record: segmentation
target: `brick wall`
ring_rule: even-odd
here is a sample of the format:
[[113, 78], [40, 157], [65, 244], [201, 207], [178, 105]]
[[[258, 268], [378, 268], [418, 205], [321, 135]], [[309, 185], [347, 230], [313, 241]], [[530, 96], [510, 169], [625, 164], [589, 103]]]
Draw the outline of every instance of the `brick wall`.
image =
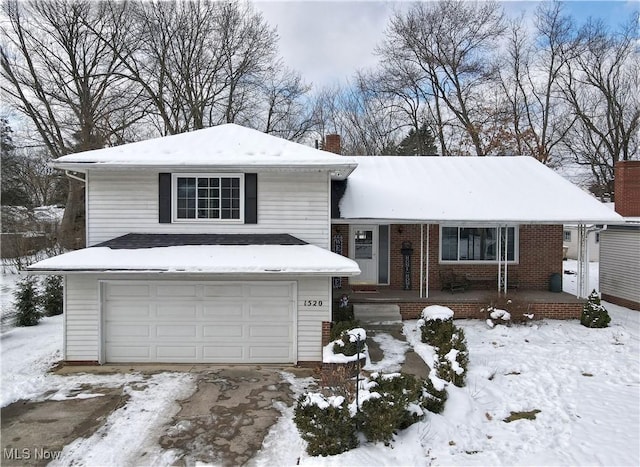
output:
[[334, 134], [328, 134], [325, 138], [323, 148], [325, 151], [332, 152], [336, 154], [341, 154], [341, 139], [340, 135]]
[[615, 211], [619, 214], [626, 217], [636, 217], [640, 216], [640, 161], [635, 160], [633, 161], [620, 161], [615, 164], [614, 171], [615, 195]]
[[608, 294], [602, 293], [601, 295], [601, 299], [608, 302], [631, 309], [640, 311], [640, 303], [630, 300], [614, 296]]
[[[531, 303], [529, 311], [538, 318], [557, 319], [580, 319], [583, 303], [540, 303]], [[438, 305], [445, 306], [453, 310], [455, 319], [486, 319], [488, 315], [480, 310], [488, 304], [484, 303], [438, 302]], [[401, 315], [403, 320], [419, 318], [422, 310], [432, 303], [418, 302], [403, 302], [399, 303]]]

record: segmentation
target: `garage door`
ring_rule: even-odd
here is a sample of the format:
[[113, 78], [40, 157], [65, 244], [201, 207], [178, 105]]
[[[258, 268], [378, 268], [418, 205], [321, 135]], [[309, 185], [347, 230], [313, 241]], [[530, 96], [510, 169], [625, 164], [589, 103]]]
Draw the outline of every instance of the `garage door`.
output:
[[105, 362], [265, 363], [294, 363], [296, 359], [295, 350], [295, 282], [215, 282], [109, 281], [103, 285], [104, 336]]

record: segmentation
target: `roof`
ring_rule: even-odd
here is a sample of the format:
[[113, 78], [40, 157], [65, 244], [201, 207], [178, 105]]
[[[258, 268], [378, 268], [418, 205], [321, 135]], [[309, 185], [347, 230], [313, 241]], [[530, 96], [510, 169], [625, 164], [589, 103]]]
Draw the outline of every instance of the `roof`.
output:
[[162, 247], [194, 245], [304, 245], [308, 243], [289, 234], [149, 234], [131, 233], [91, 246], [94, 247], [107, 247], [113, 249], [132, 249]]
[[619, 215], [579, 188], [536, 160], [530, 157], [416, 157], [388, 156], [376, 157], [352, 157], [359, 164], [347, 180], [346, 189], [339, 205], [341, 220], [374, 220], [395, 222], [454, 223], [582, 223], [604, 224], [621, 220]]
[[212, 168], [221, 169], [257, 168], [306, 169], [321, 168], [331, 170], [334, 178], [344, 178], [356, 167], [352, 158], [320, 150], [235, 124], [225, 124], [209, 128], [106, 148], [62, 156], [51, 163], [53, 167], [81, 172], [98, 168], [167, 168], [200, 169]]
[[[352, 260], [314, 245], [310, 245], [289, 235], [180, 235], [130, 234], [95, 246], [67, 253], [38, 262], [28, 267], [30, 272], [59, 273], [88, 272], [108, 272], [112, 273], [131, 272], [144, 272], [186, 274], [258, 274], [332, 276], [336, 275], [345, 276], [358, 275], [360, 271], [358, 265]], [[245, 244], [252, 237], [258, 240], [261, 244]], [[207, 239], [215, 241], [215, 244], [203, 244]]]

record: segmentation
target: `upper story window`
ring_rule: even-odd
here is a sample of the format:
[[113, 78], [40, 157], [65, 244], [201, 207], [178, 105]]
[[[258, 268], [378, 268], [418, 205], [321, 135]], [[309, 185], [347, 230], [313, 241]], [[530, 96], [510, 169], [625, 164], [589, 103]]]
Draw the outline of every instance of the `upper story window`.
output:
[[186, 221], [193, 220], [242, 222], [244, 210], [244, 178], [242, 174], [173, 174], [174, 194], [174, 220], [179, 221]]
[[564, 241], [567, 242], [571, 242], [572, 232], [570, 231], [565, 230], [564, 233]]
[[[495, 227], [471, 227], [441, 226], [440, 239], [440, 261], [445, 262], [498, 262], [498, 243], [499, 229]], [[507, 259], [511, 262], [517, 262], [518, 248], [517, 228], [513, 227], [506, 227], [506, 239]]]

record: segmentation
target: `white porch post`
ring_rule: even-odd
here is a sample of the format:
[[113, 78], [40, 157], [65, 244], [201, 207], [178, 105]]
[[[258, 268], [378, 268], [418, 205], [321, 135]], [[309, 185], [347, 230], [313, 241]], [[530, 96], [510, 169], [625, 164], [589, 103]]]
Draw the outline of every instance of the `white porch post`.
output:
[[506, 294], [508, 287], [508, 265], [507, 267], [508, 259], [508, 227], [498, 226], [497, 251], [498, 273], [498, 292]]
[[424, 262], [424, 233], [423, 229], [424, 225], [422, 223], [420, 226], [420, 283], [420, 295], [419, 293], [420, 298], [423, 298], [423, 286], [424, 278], [423, 276], [424, 272], [423, 268]]
[[589, 266], [588, 249], [588, 232], [585, 224], [578, 224], [577, 232], [578, 234], [578, 249], [577, 272], [577, 285], [576, 294], [578, 298], [586, 298], [588, 295], [589, 282], [588, 271]]
[[425, 288], [425, 297], [428, 298], [429, 296], [429, 273], [430, 259], [429, 261], [430, 255], [430, 224], [427, 224], [427, 228], [426, 249], [426, 268], [425, 275], [426, 273]]

